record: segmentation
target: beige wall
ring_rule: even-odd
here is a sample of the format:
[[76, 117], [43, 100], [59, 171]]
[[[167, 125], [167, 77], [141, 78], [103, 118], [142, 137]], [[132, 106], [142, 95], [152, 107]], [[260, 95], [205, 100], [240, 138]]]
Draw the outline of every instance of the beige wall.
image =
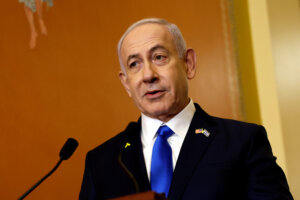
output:
[[290, 182], [290, 186], [295, 199], [300, 199], [300, 192], [299, 188], [300, 182], [300, 150], [299, 146], [300, 138], [299, 130], [300, 114], [300, 35], [300, 2], [297, 0], [267, 0], [272, 48], [272, 56], [274, 65], [276, 82], [278, 94], [279, 103], [281, 118], [282, 130], [284, 138], [286, 156], [289, 182]]
[[273, 152], [278, 158], [278, 162], [287, 174], [284, 146], [282, 138], [280, 115], [277, 94], [274, 68], [272, 62], [271, 43], [270, 41], [266, 2], [258, 0], [245, 1], [233, 0], [233, 18], [232, 22], [235, 38], [237, 53], [238, 66], [240, 75], [240, 80], [242, 95], [243, 108], [245, 119], [245, 121], [257, 123], [264, 125], [267, 130], [269, 139], [273, 148]]
[[300, 108], [299, 104], [300, 100], [300, 2], [297, 0], [250, 0], [246, 1], [232, 0], [234, 9], [233, 25], [236, 37], [237, 55], [241, 80], [241, 84], [246, 121], [254, 122], [263, 124], [267, 128], [269, 138], [273, 149], [273, 153], [278, 157], [278, 163], [286, 173], [291, 190], [295, 199], [300, 199], [300, 191], [296, 189], [300, 184], [300, 160], [298, 144], [300, 137], [298, 133], [298, 125], [300, 118]]
[[261, 117], [261, 122], [267, 129], [270, 142], [273, 148], [273, 152], [278, 158], [278, 163], [287, 174], [284, 146], [281, 123], [281, 117], [280, 115], [277, 91], [275, 79], [275, 70], [273, 64], [271, 46], [269, 24], [267, 13], [267, 6], [265, 1], [259, 0], [249, 0], [248, 3], [249, 12], [250, 32], [252, 39], [253, 55], [254, 61], [254, 65], [257, 87], [259, 106]]

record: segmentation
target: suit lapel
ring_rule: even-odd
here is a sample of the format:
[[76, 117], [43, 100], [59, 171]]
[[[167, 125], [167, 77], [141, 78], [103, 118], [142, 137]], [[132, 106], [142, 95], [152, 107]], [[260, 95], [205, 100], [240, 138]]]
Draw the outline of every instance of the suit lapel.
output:
[[[169, 194], [169, 199], [181, 199], [181, 198], [186, 187], [193, 174], [196, 167], [201, 160], [207, 148], [217, 132], [211, 117], [208, 115], [196, 104], [196, 111], [193, 118], [189, 129], [182, 146], [176, 165], [173, 176], [173, 178]], [[208, 131], [209, 135], [201, 133], [197, 133], [203, 129]]]
[[142, 150], [142, 146], [140, 134], [141, 127], [140, 122], [136, 123], [134, 128], [128, 128], [126, 129], [127, 133], [126, 132], [127, 137], [124, 142], [124, 147], [122, 151], [122, 158], [121, 156], [122, 161], [127, 168], [132, 174], [137, 182], [140, 191], [146, 191], [151, 189], [146, 170], [143, 152]]

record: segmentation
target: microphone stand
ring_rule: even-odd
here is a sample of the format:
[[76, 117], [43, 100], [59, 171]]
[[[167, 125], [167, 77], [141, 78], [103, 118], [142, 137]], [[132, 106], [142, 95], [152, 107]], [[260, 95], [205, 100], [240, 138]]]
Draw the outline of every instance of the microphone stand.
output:
[[53, 169], [47, 174], [39, 181], [34, 185], [26, 192], [17, 200], [22, 200], [29, 194], [37, 187], [47, 178], [56, 170], [64, 159], [61, 157], [60, 159]]
[[22, 200], [37, 187], [47, 178], [56, 170], [63, 160], [67, 160], [74, 152], [76, 149], [78, 145], [78, 143], [75, 139], [71, 138], [69, 138], [65, 143], [61, 150], [59, 154], [60, 158], [58, 162], [52, 170], [47, 174], [39, 181], [34, 185], [25, 193], [17, 200]]
[[132, 181], [134, 185], [136, 193], [139, 193], [140, 191], [139, 186], [134, 176], [133, 175], [128, 169], [125, 165], [122, 160], [122, 152], [124, 149], [122, 146], [120, 153], [119, 151], [118, 159], [119, 160], [117, 160], [119, 164], [126, 174]]

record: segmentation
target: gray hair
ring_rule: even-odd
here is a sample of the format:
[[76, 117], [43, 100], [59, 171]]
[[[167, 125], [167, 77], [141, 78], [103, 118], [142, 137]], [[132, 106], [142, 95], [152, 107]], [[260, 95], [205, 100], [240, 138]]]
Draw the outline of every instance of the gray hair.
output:
[[119, 61], [121, 68], [124, 73], [126, 73], [124, 64], [123, 64], [121, 56], [121, 49], [124, 38], [134, 29], [139, 26], [145, 24], [151, 23], [160, 24], [166, 26], [171, 35], [172, 35], [174, 43], [178, 52], [179, 57], [182, 58], [183, 58], [186, 50], [186, 44], [181, 32], [178, 27], [174, 24], [170, 23], [167, 21], [163, 19], [155, 18], [145, 18], [147, 19], [143, 19], [136, 22], [129, 27], [120, 39], [118, 43], [117, 49]]

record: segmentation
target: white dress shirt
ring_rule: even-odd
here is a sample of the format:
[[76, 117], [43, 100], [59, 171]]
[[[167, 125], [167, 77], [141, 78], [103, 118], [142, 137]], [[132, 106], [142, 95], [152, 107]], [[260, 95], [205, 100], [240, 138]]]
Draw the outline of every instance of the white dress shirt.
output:
[[175, 133], [167, 139], [170, 145], [172, 150], [173, 168], [174, 171], [176, 164], [182, 144], [189, 128], [191, 122], [196, 109], [194, 105], [192, 100], [190, 100], [189, 104], [179, 113], [170, 120], [165, 123], [157, 119], [154, 119], [142, 114], [142, 120], [141, 139], [142, 143], [145, 162], [147, 173], [150, 181], [150, 174], [151, 164], [152, 152], [153, 146], [157, 137], [157, 131], [161, 125], [166, 125]]

